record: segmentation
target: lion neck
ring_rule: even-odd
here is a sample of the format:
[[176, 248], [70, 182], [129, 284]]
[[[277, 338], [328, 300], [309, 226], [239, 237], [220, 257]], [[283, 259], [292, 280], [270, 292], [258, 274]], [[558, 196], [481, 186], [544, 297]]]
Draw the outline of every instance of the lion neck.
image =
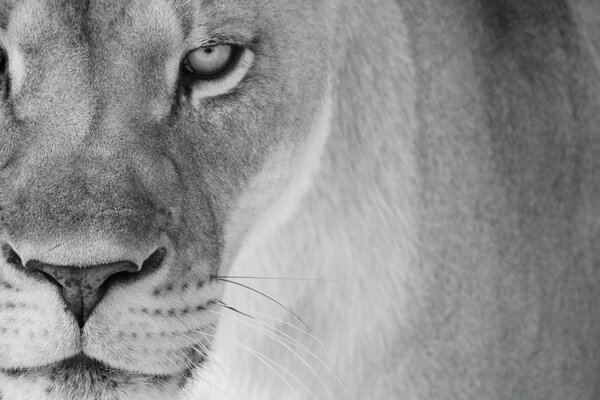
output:
[[[338, 34], [342, 43], [333, 80], [331, 129], [316, 172], [292, 214], [259, 244], [241, 255], [230, 274], [282, 279], [245, 281], [289, 307], [303, 322], [278, 305], [246, 290], [229, 290], [224, 301], [257, 316], [268, 314], [267, 321], [327, 362], [317, 363], [313, 370], [298, 368], [298, 358], [264, 333], [273, 327], [241, 326], [233, 317], [223, 319], [217, 353], [225, 368], [237, 365], [239, 377], [248, 365], [262, 369], [254, 354], [242, 355], [231, 343], [243, 341], [245, 346], [288, 369], [317, 396], [331, 391], [343, 399], [347, 390], [357, 398], [382, 399], [401, 394], [404, 398], [493, 397], [497, 394], [539, 393], [539, 386], [558, 393], [579, 393], [581, 381], [593, 386], [598, 365], [597, 321], [575, 330], [559, 328], [578, 325], [577, 320], [600, 321], [595, 301], [598, 249], [585, 238], [595, 237], [600, 227], [590, 218], [600, 211], [596, 155], [597, 101], [600, 89], [583, 78], [598, 77], [589, 45], [581, 41], [575, 16], [543, 4], [491, 7], [430, 1], [428, 5], [406, 2], [357, 13], [342, 8]], [[272, 372], [266, 371], [264, 380], [239, 381], [240, 386], [265, 398], [282, 398], [297, 383], [265, 384]], [[575, 348], [582, 345], [591, 357], [584, 357], [580, 368], [561, 375], [559, 366], [573, 362]], [[301, 332], [305, 323], [324, 344]], [[532, 363], [544, 366], [544, 375], [526, 367]], [[484, 381], [494, 384], [478, 387], [468, 383]], [[514, 25], [504, 23], [508, 12]], [[533, 10], [544, 19], [531, 18]]]

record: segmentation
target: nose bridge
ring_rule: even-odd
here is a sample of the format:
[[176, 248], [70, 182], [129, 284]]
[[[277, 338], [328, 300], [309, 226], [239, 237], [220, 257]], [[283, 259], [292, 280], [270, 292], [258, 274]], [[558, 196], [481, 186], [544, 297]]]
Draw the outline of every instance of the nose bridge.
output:
[[141, 209], [152, 207], [159, 209], [169, 209], [177, 203], [178, 183], [177, 169], [168, 154], [165, 143], [161, 138], [163, 134], [160, 123], [136, 123], [136, 117], [128, 115], [115, 115], [109, 110], [105, 110], [105, 116], [98, 116], [96, 126], [86, 137], [84, 144], [74, 156], [74, 166], [71, 171], [87, 187], [86, 192], [93, 204], [102, 204], [111, 209]]
[[[148, 254], [172, 239], [175, 225], [182, 191], [178, 175], [163, 146], [161, 122], [153, 112], [152, 104], [170, 104], [166, 89], [155, 99], [148, 95], [163, 84], [162, 67], [152, 67], [156, 58], [148, 57], [151, 76], [137, 70], [139, 52], [113, 30], [92, 26], [84, 32], [76, 32], [56, 26], [58, 34], [48, 39], [48, 45], [34, 47], [40, 53], [26, 59], [27, 70], [32, 71], [13, 94], [15, 115], [25, 122], [17, 127], [25, 138], [14, 145], [18, 150], [0, 179], [3, 189], [0, 198], [4, 232], [3, 240], [15, 250], [24, 262], [33, 260], [54, 265], [97, 265], [126, 260], [142, 262]], [[68, 45], [81, 36], [88, 40], [75, 46]], [[48, 24], [56, 22], [50, 18]]]
[[[125, 210], [140, 210], [150, 207], [151, 195], [145, 191], [143, 179], [137, 172], [137, 168], [133, 161], [136, 152], [143, 151], [132, 146], [126, 147], [121, 139], [116, 141], [115, 137], [96, 132], [85, 135], [82, 143], [72, 146], [70, 150], [64, 149], [60, 154], [52, 154], [34, 166], [31, 171], [29, 180], [30, 184], [26, 190], [28, 196], [39, 203], [44, 203], [49, 211], [56, 211], [58, 215], [71, 212], [78, 214], [86, 214], [90, 217], [105, 212]], [[121, 131], [121, 137], [125, 136], [127, 132]], [[45, 200], [38, 197], [45, 196]]]
[[72, 177], [70, 185], [82, 187], [83, 199], [87, 207], [98, 212], [105, 210], [123, 210], [141, 208], [148, 206], [143, 198], [148, 197], [144, 190], [144, 185], [131, 160], [131, 154], [117, 147], [118, 143], [108, 144], [96, 143], [82, 153], [76, 155], [70, 173]]
[[138, 258], [159, 246], [168, 230], [174, 227], [180, 205], [177, 172], [157, 139], [160, 128], [154, 128], [153, 140], [144, 140], [142, 126], [132, 130], [132, 124], [122, 121], [107, 123], [99, 120], [99, 127], [87, 134], [83, 143], [61, 152], [52, 152], [44, 157], [18, 166], [25, 176], [21, 183], [12, 187], [5, 220], [9, 242], [23, 259], [69, 265], [82, 261], [104, 263], [124, 259]]

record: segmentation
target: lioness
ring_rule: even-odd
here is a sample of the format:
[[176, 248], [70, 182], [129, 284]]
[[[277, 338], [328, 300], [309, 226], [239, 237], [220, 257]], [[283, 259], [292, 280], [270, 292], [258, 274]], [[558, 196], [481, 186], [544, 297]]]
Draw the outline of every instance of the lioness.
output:
[[589, 0], [0, 0], [0, 202], [2, 222], [0, 284], [0, 398], [4, 400], [150, 400], [154, 399], [263, 400], [599, 399], [600, 391], [600, 181], [600, 1]]

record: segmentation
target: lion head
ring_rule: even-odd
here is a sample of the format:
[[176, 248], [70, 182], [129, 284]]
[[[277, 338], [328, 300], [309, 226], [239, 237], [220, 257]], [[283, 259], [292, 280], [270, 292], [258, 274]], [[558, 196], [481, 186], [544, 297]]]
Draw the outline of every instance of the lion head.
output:
[[307, 167], [303, 160], [321, 150], [323, 130], [319, 128], [328, 89], [328, 28], [318, 3], [291, 2], [286, 4], [227, 1], [26, 1], [2, 2], [2, 80], [0, 201], [2, 209], [2, 260], [0, 302], [0, 367], [3, 371], [0, 387], [9, 398], [131, 398], [157, 398], [179, 390], [208, 357], [218, 320], [224, 277], [257, 221]]
[[599, 79], [599, 6], [591, 0], [0, 0], [0, 400], [142, 400], [175, 399], [237, 400], [542, 399], [592, 399], [598, 397], [600, 254], [594, 239], [600, 234]]

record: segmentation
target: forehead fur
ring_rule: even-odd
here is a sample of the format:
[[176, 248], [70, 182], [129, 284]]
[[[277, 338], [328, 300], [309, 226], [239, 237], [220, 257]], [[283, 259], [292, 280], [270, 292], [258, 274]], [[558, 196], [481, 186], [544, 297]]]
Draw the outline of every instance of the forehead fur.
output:
[[[91, 55], [88, 67], [103, 76], [97, 77], [96, 82], [106, 80], [114, 82], [115, 78], [107, 75], [115, 65], [120, 70], [119, 75], [127, 75], [127, 69], [144, 73], [148, 78], [167, 62], [179, 63], [186, 52], [207, 44], [224, 41], [249, 46], [256, 43], [258, 37], [278, 36], [267, 41], [270, 51], [282, 55], [281, 46], [285, 44], [289, 47], [286, 52], [298, 45], [293, 43], [303, 39], [297, 26], [307, 23], [313, 25], [321, 7], [312, 2], [285, 1], [195, 0], [87, 0], [0, 0], [0, 36], [3, 43], [9, 42], [27, 52], [41, 54], [49, 66], [54, 65], [61, 60], [70, 60]], [[152, 71], [137, 71], [145, 66], [150, 67]], [[171, 84], [175, 77], [171, 76], [167, 78], [167, 84]], [[282, 14], [294, 16], [281, 18]], [[138, 84], [147, 84], [133, 79]]]
[[[302, 141], [318, 107], [312, 100], [322, 94], [327, 68], [327, 45], [322, 9], [326, 4], [313, 1], [221, 0], [217, 1], [183, 0], [13, 0], [5, 1], [9, 21], [4, 36], [22, 52], [24, 74], [11, 83], [22, 90], [11, 93], [11, 101], [17, 118], [35, 123], [34, 128], [27, 133], [40, 148], [51, 146], [60, 152], [99, 138], [95, 147], [104, 152], [115, 147], [115, 140], [131, 146], [142, 137], [146, 140], [150, 137], [163, 142], [171, 140], [167, 132], [173, 132], [171, 148], [195, 149], [194, 159], [209, 165], [203, 169], [205, 176], [214, 171], [215, 182], [223, 182], [222, 174], [232, 174], [232, 181], [241, 182], [240, 177], [259, 167], [265, 154], [285, 137], [291, 143]], [[177, 82], [181, 62], [186, 53], [211, 41], [227, 41], [249, 46], [256, 55], [256, 61], [244, 84], [230, 96], [205, 101], [200, 109], [176, 103], [182, 99]], [[175, 106], [181, 115], [167, 120]], [[15, 67], [9, 56], [9, 68]]]
[[[268, 2], [259, 5], [257, 0], [242, 1], [234, 0], [160, 0], [156, 1], [140, 0], [0, 0], [0, 28], [6, 28], [10, 19], [14, 18], [13, 10], [24, 7], [32, 11], [28, 16], [35, 18], [46, 17], [53, 12], [62, 13], [69, 17], [79, 17], [82, 23], [103, 26], [109, 26], [119, 21], [138, 16], [141, 12], [145, 13], [145, 24], [132, 26], [132, 31], [140, 28], [149, 29], [153, 24], [160, 25], [172, 22], [169, 15], [172, 11], [177, 17], [186, 36], [195, 29], [203, 29], [209, 33], [213, 32], [217, 34], [228, 28], [251, 30], [259, 14], [259, 9], [266, 10], [270, 8]], [[166, 8], [170, 11], [165, 13]]]
[[[0, 0], [0, 28], [6, 28], [15, 8], [25, 7], [38, 10], [33, 17], [42, 18], [53, 12], [63, 13], [66, 17], [80, 19], [82, 24], [108, 27], [116, 22], [125, 20], [145, 12], [144, 26], [133, 25], [130, 30], [135, 31], [137, 27], [147, 29], [152, 26], [172, 22], [169, 15], [172, 11], [176, 16], [186, 37], [195, 30], [202, 29], [208, 34], [218, 35], [230, 30], [249, 34], [255, 30], [259, 20], [274, 20], [276, 16], [290, 11], [297, 14], [319, 13], [333, 2], [282, 0], [136, 0]], [[294, 22], [294, 18], [284, 18], [288, 24]], [[168, 8], [169, 12], [163, 13]]]

